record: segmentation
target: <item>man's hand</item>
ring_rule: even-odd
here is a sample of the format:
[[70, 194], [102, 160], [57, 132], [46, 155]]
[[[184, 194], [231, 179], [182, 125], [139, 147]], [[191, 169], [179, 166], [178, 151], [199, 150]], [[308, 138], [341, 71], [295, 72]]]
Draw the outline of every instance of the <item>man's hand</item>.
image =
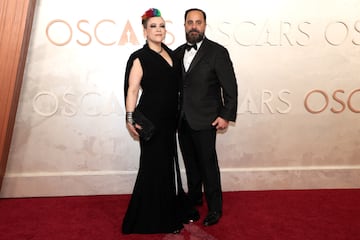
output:
[[220, 117], [217, 117], [215, 121], [212, 124], [212, 126], [216, 126], [216, 129], [219, 130], [224, 130], [228, 127], [229, 123], [229, 121], [224, 119]]

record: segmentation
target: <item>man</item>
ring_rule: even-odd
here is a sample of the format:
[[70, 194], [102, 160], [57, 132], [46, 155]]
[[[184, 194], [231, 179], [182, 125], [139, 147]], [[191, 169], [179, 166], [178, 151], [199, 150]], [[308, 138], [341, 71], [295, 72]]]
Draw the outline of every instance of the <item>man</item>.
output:
[[[205, 197], [208, 208], [208, 213], [203, 222], [206, 227], [217, 223], [222, 215], [222, 193], [219, 168], [216, 150], [216, 136], [217, 130], [223, 131], [227, 129], [230, 121], [235, 121], [237, 112], [237, 83], [232, 63], [228, 51], [223, 46], [210, 40], [205, 37], [206, 21], [206, 15], [203, 10], [194, 8], [185, 11], [185, 30], [187, 43], [177, 48], [175, 52], [183, 64], [183, 80], [181, 92], [181, 109], [178, 136], [187, 176], [188, 194], [194, 206], [198, 206], [203, 204], [202, 188], [204, 188]], [[194, 215], [194, 221], [198, 220], [199, 216]]]

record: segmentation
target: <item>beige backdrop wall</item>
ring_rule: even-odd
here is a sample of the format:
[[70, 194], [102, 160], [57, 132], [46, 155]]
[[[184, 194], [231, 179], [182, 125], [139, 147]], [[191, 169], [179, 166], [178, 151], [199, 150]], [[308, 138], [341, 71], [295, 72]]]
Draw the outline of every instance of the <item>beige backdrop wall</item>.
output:
[[245, 0], [221, 1], [209, 0], [185, 1], [51, 0], [38, 0], [26, 69], [10, 154], [1, 197], [77, 195], [130, 193], [135, 179], [139, 154], [138, 143], [129, 136], [124, 123], [123, 82], [124, 68], [129, 54], [144, 44], [140, 17], [144, 11], [151, 7], [159, 8], [167, 22], [168, 33], [166, 42], [172, 50], [184, 42], [183, 23], [184, 11], [192, 6], [204, 9], [208, 15], [207, 36], [227, 47], [231, 55], [238, 80], [239, 94], [238, 121], [229, 128], [227, 132], [218, 136], [218, 151], [224, 191], [241, 190], [330, 188], [359, 188], [360, 130], [359, 118], [360, 114], [360, 2], [356, 0], [335, 1], [323, 0], [315, 1], [305, 0]]

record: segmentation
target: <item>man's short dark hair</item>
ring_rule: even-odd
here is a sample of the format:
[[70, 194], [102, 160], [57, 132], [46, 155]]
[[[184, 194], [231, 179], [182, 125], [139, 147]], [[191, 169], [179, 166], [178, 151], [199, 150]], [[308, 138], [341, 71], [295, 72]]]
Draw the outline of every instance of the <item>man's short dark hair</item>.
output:
[[198, 11], [202, 13], [205, 21], [206, 21], [206, 14], [203, 10], [196, 8], [192, 8], [185, 11], [185, 17], [184, 15], [185, 22], [187, 17], [187, 16], [189, 12], [194, 11]]

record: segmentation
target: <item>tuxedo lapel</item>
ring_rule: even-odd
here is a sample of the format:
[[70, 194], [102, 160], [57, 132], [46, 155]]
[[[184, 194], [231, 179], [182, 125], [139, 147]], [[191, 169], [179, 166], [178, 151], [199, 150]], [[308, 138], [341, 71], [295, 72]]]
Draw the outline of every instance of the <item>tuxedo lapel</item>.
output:
[[186, 44], [182, 45], [184, 46], [181, 46], [179, 53], [179, 56], [181, 56], [180, 59], [181, 67], [183, 75], [183, 77], [186, 73], [184, 63], [184, 57], [186, 48]]
[[191, 63], [189, 67], [188, 72], [190, 72], [197, 64], [202, 58], [206, 52], [208, 50], [206, 50], [208, 46], [207, 40], [205, 37], [204, 39], [194, 58]]

